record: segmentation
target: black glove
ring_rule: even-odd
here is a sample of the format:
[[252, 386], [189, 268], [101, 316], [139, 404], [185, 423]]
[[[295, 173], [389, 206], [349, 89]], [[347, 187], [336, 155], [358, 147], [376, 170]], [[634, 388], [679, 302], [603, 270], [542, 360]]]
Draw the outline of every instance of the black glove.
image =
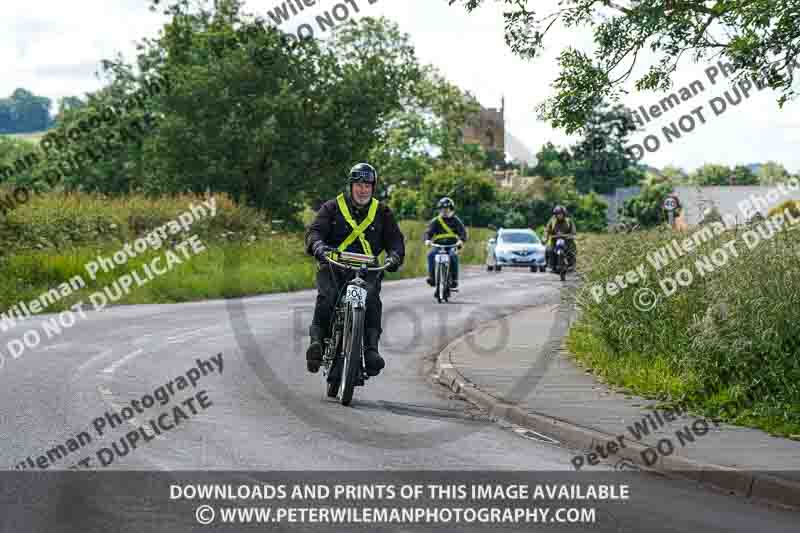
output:
[[325, 261], [325, 254], [335, 251], [336, 249], [326, 244], [321, 240], [314, 245], [313, 249], [313, 253], [314, 257], [323, 262]]
[[392, 252], [388, 256], [386, 261], [387, 265], [386, 271], [391, 272], [396, 272], [401, 265], [401, 259], [396, 253]]

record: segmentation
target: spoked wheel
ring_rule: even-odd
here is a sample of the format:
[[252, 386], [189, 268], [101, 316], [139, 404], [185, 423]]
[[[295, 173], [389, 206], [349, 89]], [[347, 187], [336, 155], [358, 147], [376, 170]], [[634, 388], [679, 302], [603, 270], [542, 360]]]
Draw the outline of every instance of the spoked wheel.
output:
[[440, 303], [446, 302], [449, 296], [447, 288], [447, 268], [440, 264], [437, 268], [436, 290], [436, 294], [437, 302]]
[[[327, 396], [330, 398], [337, 398], [341, 379], [341, 369], [337, 368], [341, 364], [340, 357], [331, 364], [329, 378], [332, 376], [339, 376], [327, 382]], [[341, 347], [341, 332], [337, 332], [332, 337], [332, 342], [337, 343], [333, 350], [333, 354], [339, 354]]]
[[440, 275], [437, 281], [437, 291], [436, 295], [438, 303], [443, 303], [444, 299], [444, 282], [441, 275]]
[[328, 397], [333, 398], [337, 397], [339, 385], [339, 383], [328, 383], [327, 386], [327, 395]]
[[361, 364], [363, 340], [364, 310], [350, 307], [346, 315], [343, 341], [341, 377], [338, 392], [338, 396], [342, 405], [348, 406], [352, 400], [354, 389], [358, 379], [358, 375], [361, 370]]

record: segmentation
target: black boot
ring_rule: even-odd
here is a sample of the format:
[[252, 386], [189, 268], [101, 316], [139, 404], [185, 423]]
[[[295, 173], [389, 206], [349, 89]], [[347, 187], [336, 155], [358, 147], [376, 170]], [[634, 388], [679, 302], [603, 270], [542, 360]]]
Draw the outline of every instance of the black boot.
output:
[[369, 376], [377, 376], [384, 367], [385, 366], [385, 362], [378, 352], [378, 346], [380, 338], [380, 332], [376, 329], [367, 329], [365, 332], [365, 345], [364, 347], [366, 371]]
[[322, 330], [319, 326], [312, 325], [310, 328], [310, 345], [306, 353], [307, 365], [308, 371], [312, 373], [318, 373], [322, 360], [323, 349]]

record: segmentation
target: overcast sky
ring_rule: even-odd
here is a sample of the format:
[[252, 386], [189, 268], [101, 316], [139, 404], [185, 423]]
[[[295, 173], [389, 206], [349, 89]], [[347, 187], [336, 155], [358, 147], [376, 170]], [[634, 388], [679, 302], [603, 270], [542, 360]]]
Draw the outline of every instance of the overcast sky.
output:
[[[591, 33], [562, 30], [548, 35], [546, 54], [532, 62], [519, 60], [504, 43], [502, 7], [491, 2], [469, 15], [461, 6], [447, 6], [447, 0], [378, 0], [370, 6], [369, 0], [352, 0], [361, 8], [358, 15], [385, 16], [397, 22], [402, 30], [410, 34], [421, 61], [436, 65], [450, 81], [476, 95], [484, 107], [499, 107], [501, 96], [505, 94], [507, 128], [534, 153], [547, 141], [564, 144], [572, 140], [536, 118], [535, 106], [553, 93], [550, 84], [557, 76], [556, 57], [567, 45], [589, 50], [592, 44]], [[4, 71], [0, 81], [0, 95], [7, 96], [18, 86], [54, 99], [98, 89], [102, 84], [95, 76], [100, 60], [121, 53], [130, 61], [135, 55], [134, 43], [145, 36], [155, 37], [165, 18], [148, 10], [148, 0], [82, 0], [78, 3], [29, 0], [5, 4], [0, 24], [0, 62]], [[708, 64], [692, 65], [687, 57], [674, 78], [676, 91], [696, 80], [701, 80], [706, 90], [648, 124], [643, 132], [632, 135], [631, 142], [640, 142], [644, 135], [657, 134], [662, 148], [645, 156], [643, 162], [660, 168], [671, 163], [690, 171], [707, 161], [732, 165], [774, 160], [783, 164], [791, 172], [800, 172], [800, 101], [791, 102], [779, 110], [774, 92], [766, 88], [716, 117], [707, 102], [729, 87], [711, 84], [704, 71]], [[707, 122], [670, 144], [664, 138], [661, 128], [702, 104]], [[339, 0], [321, 0], [318, 4], [280, 27], [287, 31], [343, 2]], [[666, 94], [635, 92], [633, 79], [629, 80], [630, 98], [623, 103], [632, 108], [657, 104]], [[276, 0], [247, 0], [248, 11], [267, 18], [267, 12], [283, 3]], [[537, 6], [555, 5], [555, 0], [541, 0]], [[644, 63], [634, 73], [642, 73], [648, 65]]]

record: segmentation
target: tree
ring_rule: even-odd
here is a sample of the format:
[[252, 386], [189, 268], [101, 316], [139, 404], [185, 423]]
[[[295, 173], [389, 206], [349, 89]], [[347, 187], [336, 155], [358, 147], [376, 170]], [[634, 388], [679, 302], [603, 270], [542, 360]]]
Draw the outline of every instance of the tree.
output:
[[368, 157], [376, 166], [387, 184], [397, 184], [402, 186], [419, 187], [423, 177], [437, 166], [446, 166], [452, 164], [471, 164], [477, 166], [485, 166], [485, 156], [479, 146], [463, 146], [459, 130], [469, 115], [481, 109], [478, 103], [469, 93], [462, 92], [457, 86], [447, 81], [434, 67], [427, 66], [422, 70], [421, 77], [404, 99], [401, 109], [394, 112], [379, 129], [380, 138]]
[[717, 186], [730, 185], [733, 172], [728, 166], [715, 164], [705, 164], [694, 171], [689, 177], [690, 182], [695, 185], [702, 186]]
[[537, 163], [532, 171], [534, 175], [540, 176], [547, 180], [557, 177], [568, 175], [567, 164], [570, 158], [569, 153], [566, 149], [561, 149], [548, 140], [540, 149], [536, 155]]
[[389, 198], [389, 205], [397, 219], [417, 219], [421, 210], [422, 210], [420, 192], [414, 189], [399, 187], [393, 189]]
[[[765, 80], [769, 87], [782, 92], [778, 100], [780, 106], [797, 94], [792, 71], [800, 53], [800, 13], [794, 0], [717, 1], [710, 5], [703, 1], [669, 0], [636, 1], [624, 4], [606, 0], [575, 0], [560, 3], [558, 10], [537, 19], [537, 2], [525, 0], [506, 0], [505, 4], [513, 4], [505, 14], [506, 41], [513, 51], [524, 58], [535, 58], [544, 48], [544, 37], [558, 20], [568, 28], [593, 28], [595, 46], [591, 54], [568, 46], [559, 56], [560, 74], [555, 83], [556, 95], [539, 106], [540, 118], [551, 121], [554, 127], [564, 127], [569, 135], [587, 121], [598, 98], [616, 101], [625, 93], [624, 86], [644, 52], [650, 51], [656, 55], [653, 66], [636, 83], [636, 90], [669, 90], [672, 84], [671, 78], [685, 52], [692, 52], [695, 61], [711, 56], [727, 61], [735, 70], [737, 78], [747, 76]], [[470, 13], [485, 0], [449, 0], [449, 4], [462, 3]]]
[[638, 168], [625, 148], [629, 134], [634, 128], [631, 119], [621, 106], [610, 108], [606, 103], [599, 103], [593, 110], [585, 124], [579, 129], [583, 134], [583, 138], [575, 145], [571, 147], [571, 159], [567, 166], [570, 175], [574, 176], [576, 189], [581, 193], [595, 192], [603, 194], [612, 192], [618, 187], [634, 185], [644, 177], [644, 173]]
[[[15, 162], [23, 159], [30, 154], [37, 152], [37, 148], [34, 142], [26, 140], [3, 136], [0, 136], [0, 169], [5, 168], [11, 168]], [[20, 179], [13, 179], [12, 182], [19, 183]], [[28, 181], [25, 178], [22, 182]]]
[[673, 185], [686, 183], [688, 179], [688, 174], [681, 168], [676, 166], [670, 165], [666, 165], [661, 171], [662, 176], [668, 181], [672, 182]]
[[761, 165], [757, 173], [758, 179], [761, 184], [774, 184], [784, 182], [789, 178], [789, 174], [783, 166], [776, 162], [770, 161]]
[[178, 1], [164, 10], [171, 18], [157, 39], [143, 39], [135, 68], [120, 59], [106, 62], [106, 72], [113, 80], [108, 92], [120, 92], [148, 77], [164, 77], [172, 81], [167, 93], [147, 103], [148, 112], [158, 117], [156, 129], [146, 138], [129, 175], [131, 188], [155, 194], [179, 192], [226, 192], [236, 200], [264, 210], [269, 218], [297, 220], [304, 204], [330, 198], [342, 189], [347, 171], [355, 161], [364, 160], [381, 136], [380, 128], [392, 113], [397, 112], [420, 78], [421, 72], [408, 36], [387, 20], [366, 18], [340, 26], [327, 41], [295, 40], [258, 18], [244, 13], [240, 0], [218, 0], [213, 9]]
[[496, 150], [488, 150], [486, 153], [486, 161], [484, 167], [489, 170], [508, 170], [511, 165], [506, 163], [506, 153]]
[[70, 97], [65, 97], [60, 100], [55, 120], [57, 122], [62, 119], [64, 114], [68, 111], [74, 109], [78, 109], [86, 106], [86, 102], [85, 102], [78, 97], [72, 96], [68, 96]]
[[757, 175], [753, 173], [749, 167], [744, 165], [737, 165], [732, 171], [731, 176], [732, 174], [731, 180], [733, 185], [755, 185], [759, 184], [759, 179]]
[[[641, 226], [646, 227], [657, 225], [665, 221], [665, 215], [663, 209], [663, 203], [666, 198], [672, 191], [672, 185], [666, 183], [646, 183], [638, 195], [625, 201], [622, 211], [623, 218], [631, 218], [636, 220]], [[681, 210], [676, 210], [675, 217], [679, 216]]]
[[0, 133], [26, 133], [47, 130], [52, 124], [50, 113], [52, 103], [49, 98], [36, 96], [29, 90], [22, 88], [17, 88], [8, 99], [0, 99]]
[[486, 226], [496, 219], [496, 209], [497, 190], [495, 182], [486, 176], [484, 171], [476, 169], [456, 166], [455, 165], [435, 170], [424, 178], [421, 188], [422, 208], [419, 213], [426, 219], [431, 219], [436, 211], [436, 205], [439, 199], [445, 196], [449, 197], [454, 201], [460, 217], [466, 225], [481, 226]]

